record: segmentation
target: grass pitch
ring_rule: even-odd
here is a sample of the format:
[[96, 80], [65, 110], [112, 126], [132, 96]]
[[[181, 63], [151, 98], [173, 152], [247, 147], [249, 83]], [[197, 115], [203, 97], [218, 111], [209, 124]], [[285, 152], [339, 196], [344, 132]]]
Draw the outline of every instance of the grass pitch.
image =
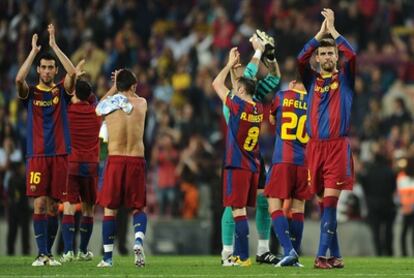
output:
[[228, 267], [220, 267], [220, 256], [150, 256], [146, 259], [147, 264], [145, 268], [136, 268], [133, 263], [133, 255], [125, 257], [114, 257], [114, 264], [113, 268], [100, 269], [95, 267], [101, 258], [96, 256], [92, 262], [75, 262], [67, 263], [60, 267], [31, 267], [34, 257], [0, 257], [0, 277], [123, 277], [193, 277], [197, 278], [210, 277], [304, 277], [414, 277], [414, 260], [410, 258], [384, 258], [362, 257], [345, 257], [345, 269], [325, 270], [313, 269], [313, 257], [301, 257], [300, 262], [306, 266], [302, 268], [289, 267], [285, 268], [276, 268], [270, 265], [262, 265], [254, 264], [250, 268]]

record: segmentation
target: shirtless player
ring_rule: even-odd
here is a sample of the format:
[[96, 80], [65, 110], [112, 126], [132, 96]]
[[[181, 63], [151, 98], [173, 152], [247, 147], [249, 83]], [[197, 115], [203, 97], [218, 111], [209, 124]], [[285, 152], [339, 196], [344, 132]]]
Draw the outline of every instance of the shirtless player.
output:
[[114, 73], [114, 84], [98, 105], [96, 110], [98, 114], [104, 115], [108, 130], [108, 157], [104, 173], [103, 185], [98, 197], [98, 204], [105, 208], [102, 232], [103, 238], [104, 257], [97, 267], [112, 267], [112, 255], [115, 232], [115, 218], [118, 208], [122, 205], [133, 210], [133, 220], [135, 236], [134, 252], [136, 267], [145, 267], [145, 259], [143, 245], [147, 222], [147, 216], [143, 210], [146, 204], [146, 189], [144, 149], [143, 138], [145, 118], [147, 107], [146, 100], [136, 95], [137, 80], [134, 74], [128, 69], [122, 69]]

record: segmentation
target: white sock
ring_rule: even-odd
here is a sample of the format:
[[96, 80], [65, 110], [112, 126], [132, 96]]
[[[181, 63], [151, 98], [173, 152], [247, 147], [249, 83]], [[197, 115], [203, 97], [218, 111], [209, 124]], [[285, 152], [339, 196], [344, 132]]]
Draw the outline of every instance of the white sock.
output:
[[233, 245], [223, 245], [223, 246], [222, 250], [221, 255], [223, 259], [227, 259], [229, 256], [233, 254]]
[[269, 248], [269, 240], [258, 240], [257, 255], [259, 256], [265, 253], [270, 251]]

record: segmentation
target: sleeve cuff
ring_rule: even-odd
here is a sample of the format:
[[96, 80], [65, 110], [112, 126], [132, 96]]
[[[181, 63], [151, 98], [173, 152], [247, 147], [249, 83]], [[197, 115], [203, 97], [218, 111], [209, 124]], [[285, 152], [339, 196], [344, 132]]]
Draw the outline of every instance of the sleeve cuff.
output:
[[344, 42], [344, 37], [342, 35], [338, 35], [340, 36], [336, 38], [335, 41], [338, 45], [339, 44], [343, 42]]

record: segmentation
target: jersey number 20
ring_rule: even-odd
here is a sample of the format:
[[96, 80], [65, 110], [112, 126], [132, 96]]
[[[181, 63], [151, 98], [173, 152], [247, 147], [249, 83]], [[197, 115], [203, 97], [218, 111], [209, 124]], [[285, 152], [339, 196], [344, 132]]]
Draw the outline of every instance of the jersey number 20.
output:
[[246, 138], [243, 146], [246, 151], [252, 151], [255, 147], [258, 141], [259, 133], [259, 127], [252, 127], [248, 130], [248, 134], [247, 138]]
[[[305, 125], [307, 116], [305, 115], [298, 117], [298, 115], [292, 112], [284, 112], [283, 111], [282, 116], [284, 119], [288, 119], [288, 121], [283, 123], [281, 127], [281, 138], [284, 140], [296, 140], [296, 139], [300, 142], [304, 144], [308, 142], [309, 140], [309, 136], [304, 132], [305, 128]], [[288, 132], [291, 130], [295, 129], [296, 127], [296, 133]]]

